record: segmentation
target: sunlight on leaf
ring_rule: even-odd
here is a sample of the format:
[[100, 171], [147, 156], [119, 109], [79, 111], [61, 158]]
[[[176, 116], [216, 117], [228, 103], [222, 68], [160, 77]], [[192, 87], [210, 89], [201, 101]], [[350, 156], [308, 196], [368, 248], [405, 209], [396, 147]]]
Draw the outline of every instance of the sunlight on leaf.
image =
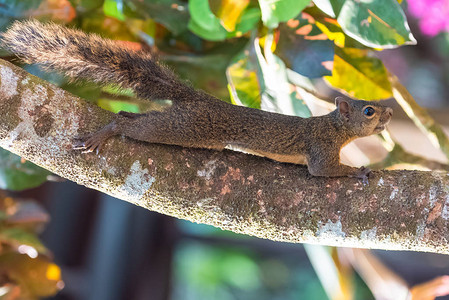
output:
[[322, 11], [328, 15], [334, 18], [336, 17], [336, 16], [333, 9], [332, 4], [330, 1], [331, 0], [313, 0], [313, 3]]
[[237, 24], [249, 2], [249, 0], [222, 0], [218, 11], [217, 16], [221, 21], [222, 26], [228, 31], [231, 32], [235, 30]]
[[112, 112], [117, 113], [120, 111], [125, 111], [135, 113], [139, 113], [140, 111], [139, 107], [137, 104], [128, 102], [115, 100], [105, 99], [99, 99], [97, 105], [104, 109], [108, 110]]
[[262, 15], [262, 20], [265, 25], [269, 28], [276, 28], [280, 22], [285, 22], [297, 16], [310, 2], [310, 0], [259, 0], [259, 4], [261, 9]]
[[304, 248], [310, 261], [320, 280], [330, 300], [331, 299], [353, 299], [354, 292], [353, 273], [353, 269], [347, 264], [340, 263], [338, 256], [333, 255], [336, 250], [336, 248], [319, 245], [305, 244]]
[[287, 69], [284, 62], [278, 57], [271, 52], [271, 47], [270, 43], [273, 42], [273, 35], [268, 33], [265, 43], [264, 51], [263, 55], [258, 45], [258, 40], [254, 41], [255, 47], [255, 51], [260, 68], [262, 72], [261, 75], [265, 84], [265, 88], [262, 95], [262, 109], [275, 112], [303, 117], [310, 116], [310, 112], [304, 102], [299, 100], [300, 98], [295, 89], [290, 84], [288, 80]]
[[315, 24], [330, 40], [334, 41], [335, 45], [342, 48], [345, 47], [345, 43], [346, 37], [339, 26], [335, 24], [330, 23], [324, 24], [326, 23], [318, 22], [318, 20]]
[[[214, 15], [209, 5], [208, 1], [198, 0], [189, 0], [189, 10], [191, 14], [191, 18], [187, 27], [195, 34], [205, 39], [213, 41], [219, 41], [227, 38], [238, 37], [252, 29], [256, 26], [260, 18], [260, 12], [258, 8], [252, 7], [241, 7], [237, 10], [243, 9], [238, 16], [241, 17], [236, 19], [232, 26], [228, 24], [228, 28], [223, 27], [223, 20]], [[226, 21], [232, 22], [231, 21], [235, 16]], [[234, 30], [227, 32], [233, 26]], [[232, 17], [222, 15], [223, 18]]]
[[264, 42], [265, 50], [263, 55], [259, 45], [260, 43], [259, 39], [257, 38], [250, 42], [247, 48], [234, 59], [234, 63], [228, 66], [227, 75], [232, 102], [235, 104], [276, 112], [304, 117], [310, 117], [310, 112], [293, 85], [289, 84], [287, 70], [283, 61], [271, 52], [273, 39], [273, 35], [268, 34]]
[[392, 97], [392, 92], [386, 69], [381, 61], [377, 58], [368, 56], [368, 50], [354, 49], [342, 49], [336, 48], [332, 76], [326, 76], [325, 79], [330, 85], [343, 91], [353, 97], [368, 100], [384, 99]]
[[123, 5], [124, 5], [122, 0], [105, 0], [103, 6], [103, 10], [105, 15], [108, 16], [113, 17], [119, 20], [123, 21], [125, 20], [125, 16], [123, 12]]
[[235, 57], [226, 72], [228, 80], [232, 103], [249, 107], [256, 108], [260, 108], [261, 102], [261, 87], [257, 77], [257, 67], [249, 58], [249, 50], [246, 50]]
[[411, 32], [404, 13], [401, 7], [396, 0], [362, 0], [358, 1], [354, 0], [346, 0], [339, 11], [337, 20], [345, 33], [368, 47], [379, 48], [392, 48], [406, 44], [416, 44], [416, 41]]
[[11, 252], [0, 255], [0, 263], [3, 271], [7, 272], [9, 280], [11, 280], [14, 285], [20, 287], [20, 299], [35, 299], [52, 296], [60, 290], [64, 285], [60, 276], [60, 272], [57, 272], [55, 268], [59, 268], [45, 257], [41, 256], [33, 259], [26, 255]]

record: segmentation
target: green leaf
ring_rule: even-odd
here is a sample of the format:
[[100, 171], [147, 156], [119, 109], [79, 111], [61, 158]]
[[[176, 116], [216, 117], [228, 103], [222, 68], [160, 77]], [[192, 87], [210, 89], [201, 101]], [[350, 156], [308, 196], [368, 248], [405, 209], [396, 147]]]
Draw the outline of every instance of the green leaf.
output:
[[207, 31], [215, 31], [219, 28], [224, 28], [220, 23], [220, 19], [216, 17], [213, 13], [211, 9], [208, 1], [200, 0], [189, 0], [189, 11], [191, 16], [191, 20], [196, 23], [199, 27]]
[[229, 33], [235, 30], [236, 26], [245, 9], [248, 5], [250, 1], [248, 0], [222, 0], [218, 9], [217, 17], [219, 18], [222, 25]]
[[[338, 7], [342, 3], [341, 8], [337, 14], [338, 16], [337, 20], [346, 34], [363, 44], [369, 47], [378, 48], [393, 48], [401, 45], [410, 44], [416, 44], [416, 41], [411, 32], [404, 13], [401, 7], [396, 0], [348, 0], [344, 1], [331, 1], [337, 3]], [[336, 7], [334, 3], [334, 12]]]
[[220, 267], [222, 274], [223, 281], [236, 288], [249, 291], [254, 290], [261, 286], [260, 279], [259, 280], [260, 273], [259, 267], [257, 263], [250, 257], [246, 254], [242, 253], [227, 251], [222, 251], [227, 254], [223, 256]]
[[208, 30], [202, 27], [198, 24], [192, 19], [191, 18], [188, 24], [188, 29], [190, 30], [197, 35], [204, 39], [212, 41], [220, 41], [226, 39], [227, 35], [227, 31], [218, 23], [219, 27], [218, 26], [212, 29], [213, 30]]
[[[0, 240], [1, 242], [9, 245], [16, 250], [20, 251], [19, 246], [24, 245], [29, 246], [35, 249], [36, 253], [35, 252], [36, 257], [38, 253], [44, 254], [48, 254], [48, 249], [43, 245], [35, 234], [27, 231], [21, 228], [14, 227], [12, 228], [7, 228], [0, 230]], [[34, 253], [29, 255], [34, 256]]]
[[280, 38], [275, 53], [292, 69], [296, 72], [304, 76], [311, 78], [316, 78], [332, 74], [332, 64], [334, 56], [334, 43], [328, 39], [316, 25], [311, 23], [307, 19], [298, 18], [291, 22], [284, 24], [279, 27], [280, 33]]
[[293, 89], [288, 80], [288, 72], [284, 62], [278, 57], [272, 53], [274, 38], [273, 34], [269, 33], [264, 38], [264, 50], [263, 55], [259, 45], [260, 42], [257, 38], [254, 44], [254, 51], [260, 70], [261, 70], [259, 80], [263, 82], [264, 88], [262, 91], [262, 99], [261, 108], [264, 110], [290, 115], [296, 115], [302, 117], [306, 117], [310, 116], [310, 112], [304, 102], [300, 100], [299, 94]]
[[13, 282], [13, 284], [18, 286], [20, 290], [20, 299], [39, 299], [52, 296], [58, 292], [63, 287], [63, 283], [61, 279], [61, 272], [59, 267], [50, 261], [47, 257], [39, 256], [33, 259], [27, 255], [11, 252], [0, 255], [0, 264], [2, 267], [3, 274]]
[[257, 28], [261, 15], [260, 9], [256, 7], [248, 7], [243, 13], [240, 19], [239, 23], [237, 23], [235, 30], [232, 32], [228, 33], [228, 38], [231, 37], [237, 36], [238, 37], [245, 33], [246, 33], [251, 30]]
[[220, 24], [220, 19], [215, 16], [212, 11], [209, 5], [209, 1], [199, 0], [189, 0], [189, 9], [191, 17], [190, 22], [189, 20], [188, 28], [196, 34], [203, 38], [214, 41], [223, 40], [227, 37], [227, 33], [226, 29]]
[[63, 89], [79, 97], [84, 99], [95, 103], [98, 99], [101, 91], [97, 84], [90, 82], [85, 82], [81, 83], [77, 82], [68, 82], [60, 86], [63, 88]]
[[[132, 9], [134, 13], [145, 19], [151, 18], [158, 23], [162, 24], [166, 28], [175, 35], [179, 35], [186, 31], [190, 16], [185, 2], [177, 0], [129, 0], [124, 3], [126, 4], [125, 8]], [[126, 9], [124, 13], [128, 16]]]
[[17, 190], [21, 190], [38, 186], [47, 180], [47, 176], [52, 173], [35, 165], [27, 161], [23, 163], [20, 157], [10, 152], [0, 148], [0, 189]]
[[[265, 57], [263, 56], [259, 46], [259, 39], [251, 41], [247, 48], [234, 59], [234, 63], [229, 66], [227, 72], [229, 87], [233, 103], [254, 108], [261, 108], [266, 110], [304, 117], [310, 116], [310, 112], [305, 104], [300, 98], [296, 91], [292, 90], [287, 77], [287, 70], [281, 59], [269, 52], [265, 52]], [[272, 48], [268, 45], [267, 49]]]
[[249, 51], [247, 50], [240, 53], [233, 60], [226, 72], [228, 80], [228, 86], [233, 104], [243, 105], [248, 107], [261, 109], [261, 91], [264, 87], [260, 85], [264, 82], [259, 82], [257, 73], [260, 72], [257, 65], [254, 64], [247, 54], [244, 53]]
[[316, 20], [314, 25], [318, 27], [329, 39], [333, 41], [335, 45], [341, 48], [357, 48], [366, 49], [366, 47], [357, 41], [350, 37], [345, 34], [342, 29], [337, 22], [333, 19], [324, 18], [321, 20]]
[[392, 97], [392, 91], [387, 72], [381, 60], [374, 57], [369, 56], [369, 51], [365, 50], [350, 48], [341, 49], [336, 48], [332, 75], [324, 78], [330, 85], [343, 91], [353, 97], [368, 100], [384, 99]]
[[285, 22], [297, 16], [310, 2], [310, 0], [259, 0], [259, 3], [262, 15], [262, 20], [265, 25], [269, 28], [276, 28], [280, 22]]
[[234, 30], [229, 32], [222, 25], [221, 19], [214, 15], [209, 5], [208, 1], [198, 0], [189, 0], [189, 9], [191, 14], [191, 18], [189, 22], [188, 27], [192, 32], [205, 39], [213, 41], [220, 41], [227, 38], [238, 37], [252, 29], [255, 28], [260, 18], [260, 9], [253, 7], [249, 7], [242, 12], [239, 22], [234, 26]]
[[106, 16], [114, 17], [115, 18], [119, 20], [124, 21], [125, 20], [125, 16], [123, 12], [124, 5], [122, 0], [105, 0], [103, 6], [103, 11]]
[[99, 106], [104, 109], [117, 113], [120, 111], [125, 111], [135, 113], [139, 113], [140, 111], [139, 107], [137, 104], [133, 103], [129, 103], [129, 102], [105, 99], [99, 99], [98, 102], [98, 106]]
[[[198, 243], [188, 243], [179, 248], [176, 254], [175, 260], [177, 275], [185, 280], [193, 287], [201, 287], [205, 299], [217, 299], [217, 290], [224, 286], [228, 286], [239, 289], [254, 292], [257, 288], [261, 286], [260, 272], [258, 264], [248, 254], [239, 252], [232, 249], [221, 249], [217, 247], [205, 246]], [[220, 299], [230, 299], [232, 298], [226, 297]], [[242, 275], [245, 279], [239, 278]]]

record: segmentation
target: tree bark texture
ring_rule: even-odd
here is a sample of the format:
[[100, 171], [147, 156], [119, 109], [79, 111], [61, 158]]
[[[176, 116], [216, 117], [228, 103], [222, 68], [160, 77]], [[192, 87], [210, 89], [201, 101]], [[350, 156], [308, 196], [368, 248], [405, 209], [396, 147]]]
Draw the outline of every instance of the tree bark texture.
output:
[[215, 151], [145, 143], [118, 136], [109, 139], [99, 155], [93, 153], [83, 154], [70, 148], [75, 138], [99, 129], [111, 120], [112, 114], [38, 78], [7, 62], [0, 60], [0, 146], [65, 178], [151, 210], [179, 218], [212, 225], [239, 233], [277, 241], [368, 248], [423, 251], [449, 253], [449, 177], [444, 173], [413, 171], [373, 171], [367, 185], [354, 178], [321, 178], [309, 176], [306, 166], [279, 163], [263, 158], [230, 151]]

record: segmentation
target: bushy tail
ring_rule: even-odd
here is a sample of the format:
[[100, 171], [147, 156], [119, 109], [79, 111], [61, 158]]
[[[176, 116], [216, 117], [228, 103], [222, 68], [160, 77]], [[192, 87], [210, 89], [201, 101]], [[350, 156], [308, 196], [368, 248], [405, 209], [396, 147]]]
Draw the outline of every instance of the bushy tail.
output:
[[119, 84], [123, 88], [130, 88], [136, 92], [139, 97], [149, 99], [188, 100], [185, 98], [192, 98], [193, 89], [181, 81], [168, 69], [157, 62], [150, 54], [123, 48], [113, 41], [103, 39], [95, 34], [86, 34], [80, 31], [66, 28], [53, 23], [45, 24], [32, 20], [21, 22], [17, 21], [4, 33], [0, 35], [0, 39], [2, 46], [15, 54], [28, 63], [38, 63], [49, 69], [54, 69], [62, 72], [72, 79], [88, 79], [102, 84], [111, 83]]

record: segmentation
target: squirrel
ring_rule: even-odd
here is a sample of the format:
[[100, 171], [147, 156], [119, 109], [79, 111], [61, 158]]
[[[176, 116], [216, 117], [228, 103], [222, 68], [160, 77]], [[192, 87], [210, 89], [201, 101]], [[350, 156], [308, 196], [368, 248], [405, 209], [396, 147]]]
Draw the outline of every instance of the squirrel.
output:
[[106, 40], [94, 34], [89, 34], [52, 23], [45, 24], [32, 20], [14, 22], [6, 32], [0, 35], [0, 41], [4, 48], [12, 52], [27, 63], [38, 63], [48, 69], [56, 69], [72, 79], [89, 79], [101, 84], [114, 83], [123, 88], [131, 88], [138, 97], [149, 100], [168, 99], [172, 101], [172, 106], [162, 111], [151, 111], [144, 113], [119, 112], [111, 122], [99, 130], [74, 143], [73, 148], [87, 152], [98, 151], [109, 137], [121, 135], [140, 141], [218, 150], [227, 148], [236, 149], [282, 162], [298, 164], [307, 164], [310, 175], [330, 177], [346, 176], [359, 178], [366, 182], [370, 169], [366, 167], [355, 168], [340, 163], [340, 149], [354, 139], [378, 133], [385, 129], [392, 116], [393, 109], [378, 102], [356, 100], [340, 97], [335, 100], [336, 110], [322, 116], [303, 118], [279, 114], [246, 107], [229, 104], [193, 87], [179, 79], [171, 70], [162, 64], [150, 53], [125, 48], [110, 40]]

